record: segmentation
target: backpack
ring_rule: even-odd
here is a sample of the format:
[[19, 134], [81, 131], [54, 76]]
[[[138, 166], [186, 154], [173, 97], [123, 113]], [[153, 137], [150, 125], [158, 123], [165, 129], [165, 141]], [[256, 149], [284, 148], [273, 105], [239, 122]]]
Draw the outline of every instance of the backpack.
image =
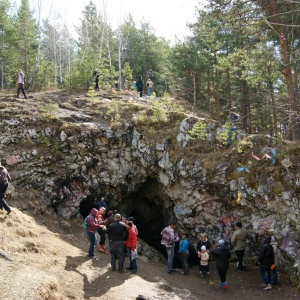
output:
[[82, 225], [85, 230], [88, 228], [88, 221], [89, 215], [84, 219], [83, 224], [84, 225]]

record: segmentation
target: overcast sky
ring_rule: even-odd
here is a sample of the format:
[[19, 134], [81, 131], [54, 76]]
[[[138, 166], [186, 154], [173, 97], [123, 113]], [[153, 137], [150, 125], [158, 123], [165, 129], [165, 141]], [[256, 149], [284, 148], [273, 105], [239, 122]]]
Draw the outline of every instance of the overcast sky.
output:
[[[186, 22], [193, 22], [196, 20], [195, 7], [203, 7], [204, 0], [93, 0], [99, 11], [101, 11], [105, 2], [107, 6], [108, 18], [109, 24], [115, 27], [119, 24], [131, 13], [136, 23], [139, 24], [140, 20], [144, 18], [145, 20], [150, 22], [155, 31], [157, 36], [162, 36], [169, 40], [174, 41], [176, 36], [181, 39], [188, 34], [186, 27]], [[43, 16], [47, 16], [50, 12], [54, 13], [54, 11], [59, 12], [65, 23], [67, 23], [72, 32], [75, 32], [71, 29], [78, 24], [85, 6], [89, 4], [90, 0], [29, 0], [32, 9], [36, 6], [37, 1], [41, 1]], [[18, 5], [22, 0], [16, 0]]]

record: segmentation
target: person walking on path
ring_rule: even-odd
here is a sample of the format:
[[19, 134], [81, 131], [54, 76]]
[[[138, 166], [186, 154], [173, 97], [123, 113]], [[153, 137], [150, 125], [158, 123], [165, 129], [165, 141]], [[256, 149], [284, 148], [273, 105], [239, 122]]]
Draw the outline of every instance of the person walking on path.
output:
[[121, 215], [118, 213], [114, 215], [115, 222], [111, 223], [105, 230], [106, 234], [110, 235], [111, 241], [111, 270], [115, 272], [116, 266], [116, 253], [118, 250], [119, 262], [119, 272], [121, 273], [123, 272], [124, 256], [124, 250], [125, 244], [128, 238], [128, 231], [124, 223], [120, 222], [121, 220]]
[[260, 272], [261, 276], [266, 285], [267, 286], [263, 289], [266, 290], [271, 290], [272, 288], [271, 281], [272, 283], [271, 270], [271, 266], [275, 264], [274, 256], [274, 252], [273, 248], [271, 244], [271, 237], [267, 236], [264, 241], [263, 245], [260, 250], [257, 262], [258, 266], [259, 264]]
[[95, 257], [94, 250], [94, 248], [96, 244], [96, 237], [97, 229], [101, 226], [103, 226], [98, 223], [97, 216], [98, 210], [95, 208], [93, 208], [90, 213], [87, 219], [87, 234], [89, 238], [90, 242], [89, 250], [88, 252], [88, 256], [91, 258]]
[[128, 230], [128, 238], [126, 242], [126, 244], [128, 256], [130, 263], [130, 267], [126, 269], [128, 269], [133, 271], [133, 273], [137, 273], [137, 262], [136, 258], [133, 258], [132, 255], [132, 251], [135, 251], [137, 248], [137, 234], [133, 227], [133, 225], [132, 221], [128, 221], [126, 224], [126, 226]]
[[3, 207], [6, 211], [8, 216], [11, 212], [11, 208], [8, 205], [5, 200], [5, 193], [8, 187], [8, 184], [11, 180], [11, 178], [7, 170], [4, 166], [3, 167], [1, 161], [0, 164], [0, 208], [2, 211]]
[[161, 242], [162, 245], [164, 245], [167, 253], [168, 259], [167, 263], [168, 271], [169, 274], [174, 273], [173, 264], [174, 253], [174, 249], [175, 237], [174, 230], [176, 226], [175, 222], [172, 221], [169, 226], [165, 227], [161, 233], [162, 237]]
[[18, 70], [17, 84], [16, 82], [17, 86], [17, 98], [19, 98], [20, 91], [22, 91], [23, 94], [25, 99], [27, 99], [27, 96], [25, 92], [24, 86], [25, 76], [21, 69]]
[[182, 237], [179, 246], [179, 251], [178, 251], [180, 258], [181, 263], [183, 267], [183, 272], [180, 273], [183, 275], [189, 275], [189, 266], [188, 262], [189, 252], [189, 241], [188, 241], [185, 233], [182, 233]]
[[228, 288], [227, 280], [226, 279], [227, 271], [229, 267], [229, 261], [231, 257], [231, 254], [228, 246], [226, 245], [224, 240], [219, 240], [217, 248], [214, 248], [211, 252], [212, 256], [216, 258], [216, 267], [221, 283], [221, 287], [223, 290], [227, 290]]
[[141, 98], [143, 95], [143, 89], [144, 85], [143, 84], [142, 78], [140, 75], [138, 79], [136, 82], [136, 87], [138, 92], [139, 92]]
[[242, 271], [246, 270], [245, 269], [243, 260], [244, 254], [246, 247], [246, 240], [248, 239], [252, 239], [252, 238], [247, 231], [243, 228], [242, 229], [242, 224], [239, 220], [235, 225], [236, 230], [235, 231], [231, 237], [231, 244], [233, 245], [238, 261], [237, 266], [237, 270]]

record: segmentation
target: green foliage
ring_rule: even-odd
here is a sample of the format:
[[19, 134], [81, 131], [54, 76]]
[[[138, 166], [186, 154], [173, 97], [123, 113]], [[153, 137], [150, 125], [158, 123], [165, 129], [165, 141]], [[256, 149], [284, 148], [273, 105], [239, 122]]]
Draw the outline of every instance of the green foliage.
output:
[[202, 120], [198, 120], [194, 125], [192, 129], [192, 130], [189, 131], [190, 134], [192, 139], [196, 139], [196, 138], [201, 140], [205, 140], [206, 139], [207, 131], [207, 127], [206, 123]]
[[161, 121], [165, 121], [167, 120], [167, 116], [166, 112], [167, 112], [164, 106], [157, 100], [152, 102], [151, 105], [153, 109], [153, 116], [150, 117], [150, 118], [153, 123]]
[[218, 131], [216, 138], [217, 138], [222, 145], [227, 145], [230, 138], [231, 132], [231, 128], [232, 126], [230, 122], [226, 122], [223, 127], [224, 130], [222, 131]]
[[97, 95], [96, 91], [95, 90], [92, 86], [90, 86], [87, 94], [87, 98], [88, 102], [89, 102], [93, 105], [94, 105], [99, 101]]
[[61, 142], [59, 138], [57, 136], [57, 139], [56, 137], [51, 145], [51, 149], [50, 147], [51, 152], [56, 158], [61, 159], [63, 158], [62, 148], [61, 146]]
[[132, 74], [133, 72], [128, 62], [125, 62], [122, 70], [123, 74], [123, 77], [129, 81], [129, 83], [131, 83], [133, 78], [133, 74]]
[[42, 118], [47, 119], [55, 119], [57, 118], [57, 114], [59, 107], [57, 103], [53, 101], [50, 101], [50, 103], [41, 102], [40, 105], [39, 110], [40, 108]]
[[113, 99], [109, 109], [107, 111], [107, 115], [109, 115], [111, 119], [111, 121], [118, 121], [122, 118], [121, 117], [119, 113], [119, 103], [114, 99]]

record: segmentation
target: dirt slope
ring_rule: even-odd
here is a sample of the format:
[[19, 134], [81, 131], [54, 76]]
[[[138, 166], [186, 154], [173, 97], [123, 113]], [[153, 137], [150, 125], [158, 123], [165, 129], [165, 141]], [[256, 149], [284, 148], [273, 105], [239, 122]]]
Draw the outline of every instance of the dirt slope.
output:
[[[229, 291], [224, 292], [219, 289], [219, 281], [213, 263], [211, 263], [211, 275], [206, 279], [200, 279], [197, 267], [192, 268], [189, 276], [180, 275], [180, 270], [171, 275], [166, 273], [166, 266], [161, 263], [150, 262], [140, 256], [138, 260], [138, 274], [133, 274], [127, 270], [122, 274], [110, 271], [110, 254], [96, 252], [97, 258], [91, 260], [86, 257], [88, 242], [79, 220], [69, 220], [69, 222], [59, 219], [54, 213], [47, 211], [42, 215], [30, 215], [14, 208], [12, 214], [7, 216], [5, 211], [0, 210], [0, 296], [0, 300], [25, 299], [46, 299], [51, 300], [64, 299], [99, 299], [108, 300], [135, 299], [139, 293], [150, 299], [221, 299], [269, 299], [300, 299], [300, 293], [289, 285], [281, 274], [281, 285], [277, 286], [270, 292], [263, 291], [262, 282], [259, 276], [257, 267], [249, 266], [248, 271], [243, 273], [235, 271], [232, 265], [229, 273], [228, 280], [230, 287]], [[124, 266], [128, 265], [127, 258]]]

